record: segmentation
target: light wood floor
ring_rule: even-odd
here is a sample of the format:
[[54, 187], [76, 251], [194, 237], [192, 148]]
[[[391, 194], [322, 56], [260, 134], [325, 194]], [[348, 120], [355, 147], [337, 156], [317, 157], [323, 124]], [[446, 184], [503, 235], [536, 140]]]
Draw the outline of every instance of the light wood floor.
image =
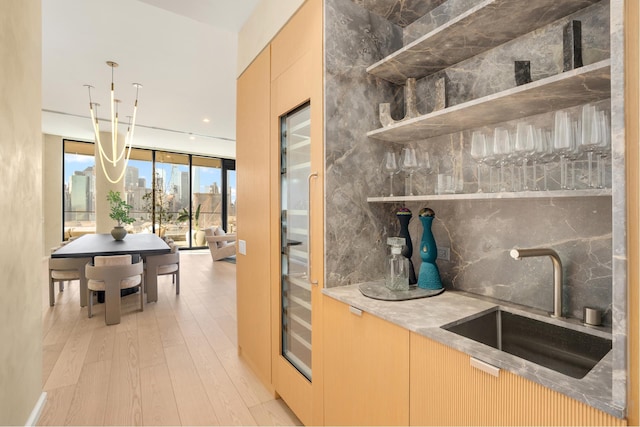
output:
[[94, 305], [94, 317], [88, 320], [86, 308], [79, 308], [78, 282], [73, 282], [61, 293], [56, 292], [56, 305], [49, 308], [46, 265], [43, 269], [43, 387], [47, 394], [47, 401], [38, 425], [302, 425], [282, 400], [273, 397], [237, 355], [235, 265], [227, 262], [212, 262], [209, 252], [182, 251], [181, 256], [181, 294], [177, 296], [169, 275], [158, 278], [158, 303], [145, 304], [143, 313], [137, 310], [138, 294], [122, 297], [122, 319], [119, 325], [105, 326], [103, 304]]

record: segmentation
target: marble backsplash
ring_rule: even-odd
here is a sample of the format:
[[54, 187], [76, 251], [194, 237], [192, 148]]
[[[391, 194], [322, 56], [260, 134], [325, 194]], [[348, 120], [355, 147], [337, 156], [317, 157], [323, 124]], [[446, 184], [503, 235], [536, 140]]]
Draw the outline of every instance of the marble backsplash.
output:
[[[403, 88], [367, 75], [366, 68], [402, 46], [413, 32], [424, 32], [430, 21], [441, 21], [477, 3], [469, 0], [449, 0], [404, 29], [359, 6], [356, 0], [325, 0], [325, 117], [326, 193], [325, 216], [325, 286], [333, 287], [382, 278], [387, 254], [386, 237], [397, 235], [399, 228], [395, 213], [400, 204], [368, 203], [366, 197], [387, 195], [390, 180], [380, 170], [383, 152], [391, 145], [398, 153], [401, 147], [367, 138], [366, 132], [379, 128], [378, 105], [383, 102], [391, 102], [393, 118], [403, 118]], [[451, 248], [451, 261], [438, 261], [445, 286], [547, 310], [552, 306], [551, 262], [547, 259], [512, 260], [507, 253], [513, 247], [550, 246], [559, 252], [565, 268], [565, 311], [576, 317], [582, 317], [582, 307], [591, 306], [606, 310], [605, 323], [611, 325], [612, 281], [612, 210], [611, 196], [589, 198], [506, 200], [443, 201], [407, 204], [416, 217], [420, 208], [428, 206], [436, 211], [434, 230], [437, 244]], [[582, 20], [585, 65], [609, 57], [609, 1], [605, 0], [592, 6], [503, 45], [418, 81], [418, 110], [424, 114], [433, 110], [433, 80], [447, 74], [449, 103], [453, 105], [515, 86], [513, 60], [530, 60], [533, 80], [562, 72], [562, 27], [570, 18]], [[414, 194], [434, 194], [437, 172], [449, 173], [455, 160], [463, 165], [464, 192], [475, 192], [477, 188], [476, 166], [469, 154], [471, 130], [414, 142], [419, 149], [429, 151], [434, 161], [432, 174], [414, 174]], [[553, 119], [552, 113], [526, 118], [529, 122], [549, 127]], [[413, 218], [410, 229], [416, 247], [421, 231], [418, 219]], [[559, 175], [557, 165], [549, 167], [551, 188], [558, 188]], [[403, 174], [396, 176], [394, 194], [404, 194]], [[498, 124], [514, 130], [516, 121]], [[412, 259], [417, 269], [420, 261], [417, 252]], [[609, 108], [609, 100], [599, 102], [603, 108]], [[578, 182], [584, 185], [583, 172]]]

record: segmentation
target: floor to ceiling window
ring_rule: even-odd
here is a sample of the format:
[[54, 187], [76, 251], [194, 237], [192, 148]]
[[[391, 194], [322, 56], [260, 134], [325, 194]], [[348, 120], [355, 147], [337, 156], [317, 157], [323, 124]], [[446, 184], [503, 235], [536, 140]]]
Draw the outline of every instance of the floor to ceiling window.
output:
[[[172, 238], [181, 248], [206, 247], [203, 229], [219, 225], [229, 232], [235, 232], [235, 160], [223, 159], [169, 152], [143, 149], [132, 149], [124, 180], [126, 200], [132, 207], [131, 215], [137, 221], [129, 227], [129, 231], [135, 233], [153, 233]], [[64, 188], [63, 195], [64, 239], [83, 234], [95, 232], [95, 167], [94, 144], [90, 143], [64, 140]]]
[[155, 178], [154, 182], [155, 216], [154, 231], [162, 236], [170, 238], [180, 246], [189, 246], [189, 220], [181, 220], [180, 213], [183, 209], [189, 210], [189, 185], [190, 180], [189, 171], [189, 155], [159, 151], [155, 151]]
[[[192, 156], [192, 210], [197, 213], [199, 208], [198, 228], [203, 229], [211, 227], [223, 226], [222, 219], [223, 196], [222, 177], [222, 163], [221, 159], [206, 158], [199, 156]], [[196, 245], [204, 245], [202, 233], [196, 235]]]
[[63, 145], [63, 217], [64, 239], [92, 232], [95, 230], [95, 166], [94, 145], [66, 140]]
[[226, 171], [226, 211], [225, 215], [226, 219], [225, 224], [227, 232], [232, 233], [236, 233], [236, 178], [235, 161], [229, 160], [224, 160], [223, 164]]
[[152, 214], [147, 201], [152, 190], [153, 166], [153, 154], [151, 150], [136, 149], [132, 149], [130, 159], [125, 172], [125, 190], [127, 203], [132, 206], [131, 215], [136, 221], [132, 226], [134, 232], [152, 232]]

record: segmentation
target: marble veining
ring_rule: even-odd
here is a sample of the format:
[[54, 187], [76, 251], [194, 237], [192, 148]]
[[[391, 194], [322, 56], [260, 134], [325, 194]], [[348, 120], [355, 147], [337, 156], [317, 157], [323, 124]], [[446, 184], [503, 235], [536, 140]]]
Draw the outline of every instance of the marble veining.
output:
[[626, 232], [627, 227], [626, 208], [625, 134], [624, 119], [625, 114], [624, 85], [624, 0], [610, 0], [610, 27], [612, 75], [617, 77], [612, 79], [611, 117], [612, 147], [612, 181], [617, 184], [613, 187], [612, 208], [614, 221], [612, 227], [613, 247], [612, 270], [613, 280], [612, 311], [613, 315], [612, 324], [614, 337], [613, 344], [613, 394], [616, 405], [626, 406], [627, 390], [626, 376], [627, 372], [627, 291], [627, 273]]
[[610, 333], [604, 328], [588, 328], [576, 323], [551, 318], [542, 313], [531, 310], [523, 310], [518, 306], [474, 298], [458, 292], [447, 292], [431, 298], [405, 301], [381, 301], [365, 297], [359, 291], [357, 285], [322, 290], [325, 295], [357, 308], [457, 350], [557, 391], [618, 417], [624, 417], [624, 410], [613, 402], [611, 384], [613, 351], [611, 351], [582, 379], [573, 378], [443, 329], [441, 327], [471, 316], [487, 312], [498, 306], [502, 309], [527, 317], [610, 339]]
[[[545, 259], [512, 260], [507, 253], [513, 247], [551, 246], [559, 252], [566, 269], [565, 306], [566, 314], [581, 319], [584, 305], [604, 310], [604, 324], [612, 329], [613, 351], [606, 357], [608, 368], [595, 367], [602, 372], [601, 381], [613, 384], [603, 409], [586, 390], [566, 393], [613, 414], [622, 413], [626, 403], [626, 222], [624, 154], [623, 0], [587, 1], [587, 7], [435, 73], [417, 80], [417, 109], [422, 115], [432, 113], [436, 104], [436, 81], [446, 77], [449, 108], [515, 89], [513, 60], [530, 60], [533, 83], [562, 73], [562, 27], [570, 20], [581, 20], [583, 60], [587, 67], [610, 58], [610, 94], [597, 96], [596, 105], [611, 110], [612, 154], [607, 160], [608, 185], [614, 184], [611, 197], [553, 198], [413, 202], [399, 203], [367, 203], [367, 197], [389, 195], [389, 178], [379, 169], [385, 149], [400, 151], [400, 143], [367, 138], [367, 132], [380, 127], [378, 108], [380, 103], [389, 103], [393, 120], [404, 118], [403, 73], [398, 85], [368, 74], [365, 69], [419, 37], [452, 20], [456, 16], [493, 0], [449, 0], [404, 28], [358, 5], [356, 0], [325, 0], [325, 194], [325, 288], [325, 292], [341, 292], [344, 286], [382, 279], [387, 237], [397, 235], [400, 228], [394, 212], [404, 204], [416, 213], [426, 205], [437, 212], [433, 228], [437, 244], [451, 247], [451, 262], [437, 261], [448, 291], [432, 300], [446, 298], [450, 290], [459, 290], [547, 311], [551, 311], [551, 263]], [[493, 124], [474, 125], [431, 136], [418, 132], [407, 141], [432, 155], [433, 170], [414, 173], [413, 184], [415, 194], [435, 194], [437, 173], [451, 173], [454, 165], [462, 165], [462, 191], [469, 194], [477, 190], [477, 168], [468, 151], [473, 130], [492, 131], [495, 126], [503, 126], [513, 131], [519, 119], [506, 117]], [[553, 122], [553, 107], [545, 113], [522, 113], [528, 123], [549, 128]], [[559, 189], [559, 168], [556, 161], [548, 165], [550, 189]], [[395, 175], [393, 194], [404, 194], [404, 174]], [[415, 244], [421, 232], [419, 222], [414, 218], [409, 227]], [[575, 116], [581, 106], [559, 105]], [[578, 185], [584, 189], [586, 184], [583, 173], [578, 175]], [[360, 295], [362, 303], [364, 309], [373, 301]], [[525, 102], [512, 104], [513, 109], [526, 108]], [[529, 365], [527, 375], [535, 376], [536, 369]], [[423, 308], [415, 317], [430, 316]], [[404, 309], [398, 309], [397, 316], [402, 317]], [[539, 168], [538, 183], [543, 178]]]
[[[565, 0], [561, 2], [554, 0], [538, 0], [534, 2], [527, 0], [496, 0], [484, 2], [451, 19], [444, 24], [369, 67], [367, 72], [400, 85], [408, 77], [420, 78], [429, 75], [531, 32], [536, 31], [559, 18], [563, 17], [598, 1], [596, 0]], [[559, 36], [562, 41], [562, 27]]]
[[351, 0], [356, 4], [373, 13], [384, 18], [389, 21], [401, 27], [405, 27], [420, 18], [428, 12], [442, 4], [445, 0]]

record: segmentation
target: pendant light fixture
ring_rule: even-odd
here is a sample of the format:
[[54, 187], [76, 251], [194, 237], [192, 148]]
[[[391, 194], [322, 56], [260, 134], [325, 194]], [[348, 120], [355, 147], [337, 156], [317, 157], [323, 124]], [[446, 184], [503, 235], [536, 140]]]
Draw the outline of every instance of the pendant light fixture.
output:
[[[101, 140], [100, 133], [98, 113], [99, 104], [92, 101], [91, 96], [91, 91], [94, 87], [88, 84], [83, 86], [88, 87], [89, 97], [89, 102], [91, 118], [97, 144], [99, 148], [100, 161], [102, 169], [108, 181], [114, 184], [120, 182], [125, 173], [130, 156], [135, 126], [138, 101], [138, 93], [142, 85], [138, 83], [131, 84], [136, 88], [136, 94], [133, 113], [129, 118], [128, 128], [122, 148], [118, 149], [118, 105], [121, 101], [115, 98], [114, 75], [114, 68], [118, 67], [117, 63], [113, 61], [107, 61], [106, 63], [111, 69], [111, 90], [110, 94], [111, 110], [111, 149], [109, 155]], [[115, 180], [105, 168], [105, 162], [110, 163], [115, 167], [124, 158], [124, 164], [121, 172]]]

